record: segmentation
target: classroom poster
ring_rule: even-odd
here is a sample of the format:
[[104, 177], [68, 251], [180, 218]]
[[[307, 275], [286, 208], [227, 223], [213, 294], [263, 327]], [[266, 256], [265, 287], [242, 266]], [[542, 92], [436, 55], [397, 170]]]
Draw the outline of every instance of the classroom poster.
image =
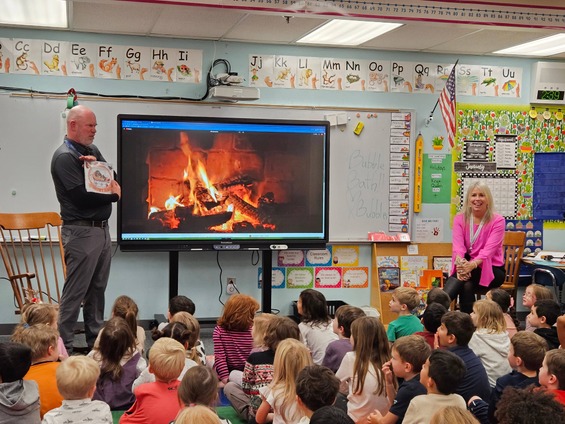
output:
[[305, 262], [305, 258], [303, 250], [286, 250], [278, 252], [278, 266], [304, 266]]
[[333, 246], [333, 254], [332, 261], [335, 266], [358, 266], [359, 260], [359, 247], [351, 245], [352, 246]]
[[315, 271], [315, 288], [338, 288], [342, 287], [342, 268], [338, 267], [316, 267], [314, 273]]
[[332, 246], [328, 245], [325, 249], [314, 249], [306, 251], [306, 266], [328, 266], [332, 264]]
[[69, 55], [67, 63], [67, 75], [77, 77], [85, 77], [96, 78], [97, 49], [97, 45], [90, 43], [82, 43], [70, 42]]
[[124, 57], [126, 46], [108, 45], [99, 45], [97, 50], [98, 54], [97, 60], [96, 77], [104, 79], [121, 79], [121, 73], [124, 66], [122, 58]]
[[444, 224], [443, 219], [439, 218], [424, 219], [422, 218], [415, 218], [415, 242], [435, 243], [439, 243], [444, 241], [444, 235], [443, 226]]
[[57, 41], [44, 41], [42, 47], [42, 51], [41, 74], [46, 75], [63, 76], [67, 75], [66, 59], [69, 51], [70, 43]]
[[5, 73], [9, 73], [10, 67], [12, 60], [11, 50], [12, 40], [7, 38], [0, 38], [0, 74]]
[[313, 288], [314, 277], [313, 276], [313, 268], [286, 268], [286, 274], [287, 288], [294, 289], [302, 289]]
[[42, 52], [42, 44], [41, 40], [13, 39], [12, 50], [12, 57], [14, 58], [14, 62], [10, 72], [16, 74], [40, 75]]
[[154, 81], [169, 81], [171, 82], [176, 80], [176, 75], [175, 71], [176, 59], [175, 50], [171, 48], [150, 48], [150, 66], [148, 79]]
[[450, 203], [451, 199], [450, 189], [451, 179], [451, 155], [443, 154], [424, 154], [423, 167], [423, 180], [428, 182], [423, 185], [422, 202], [430, 204], [439, 204]]
[[176, 82], [187, 83], [200, 83], [202, 74], [202, 56], [201, 51], [192, 49], [179, 49], [176, 53]]
[[[273, 267], [272, 269], [271, 284], [272, 289], [280, 289], [285, 288], [285, 268]], [[258, 267], [258, 288], [261, 289], [263, 288], [263, 274], [262, 267]]]
[[150, 66], [150, 47], [127, 46], [124, 50], [124, 57], [122, 58], [124, 65], [121, 74], [123, 80], [144, 80]]
[[368, 280], [369, 276], [367, 267], [349, 267], [343, 269], [343, 284], [342, 282], [343, 288], [368, 288]]

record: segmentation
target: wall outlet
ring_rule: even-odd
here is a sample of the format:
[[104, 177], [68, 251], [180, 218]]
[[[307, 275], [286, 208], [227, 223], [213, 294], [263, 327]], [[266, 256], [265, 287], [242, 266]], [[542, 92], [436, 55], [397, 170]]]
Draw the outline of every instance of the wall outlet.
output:
[[237, 290], [235, 282], [236, 282], [236, 279], [232, 277], [228, 277], [227, 279], [226, 292], [229, 296], [230, 295], [237, 293]]

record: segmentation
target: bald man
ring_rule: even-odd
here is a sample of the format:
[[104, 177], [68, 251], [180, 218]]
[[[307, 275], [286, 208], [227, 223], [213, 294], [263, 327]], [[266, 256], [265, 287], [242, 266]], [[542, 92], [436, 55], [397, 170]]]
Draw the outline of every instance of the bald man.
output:
[[54, 153], [51, 164], [51, 172], [63, 220], [62, 233], [67, 270], [67, 274], [61, 298], [59, 314], [59, 331], [69, 355], [73, 349], [74, 327], [78, 319], [81, 304], [84, 300], [83, 314], [84, 318], [86, 341], [89, 348], [93, 346], [99, 331], [103, 325], [103, 319], [105, 299], [104, 295], [109, 276], [111, 259], [111, 242], [108, 226], [108, 220], [112, 211], [112, 204], [121, 198], [121, 188], [115, 180], [111, 185], [111, 194], [87, 193], [83, 166], [86, 161], [106, 161], [99, 150], [92, 144], [95, 138], [97, 122], [94, 111], [81, 105], [71, 109], [67, 116], [67, 134], [62, 145]]

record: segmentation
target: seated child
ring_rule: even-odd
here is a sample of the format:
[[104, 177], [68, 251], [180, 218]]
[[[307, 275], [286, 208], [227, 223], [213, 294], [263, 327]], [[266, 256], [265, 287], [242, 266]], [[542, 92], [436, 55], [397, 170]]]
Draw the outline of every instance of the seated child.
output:
[[441, 320], [444, 314], [447, 313], [447, 309], [442, 304], [438, 303], [433, 303], [428, 305], [422, 316], [421, 320], [424, 327], [424, 331], [416, 332], [415, 334], [423, 337], [427, 342], [430, 346], [432, 350], [435, 348], [435, 335], [437, 331], [441, 324]]
[[[135, 337], [136, 343], [136, 348], [141, 354], [143, 357], [144, 353], [146, 336], [144, 328], [138, 325], [137, 321], [139, 312], [138, 307], [134, 300], [128, 296], [124, 295], [120, 295], [114, 302], [112, 308], [111, 317], [121, 317], [126, 321]], [[97, 348], [100, 340], [101, 332], [100, 331], [93, 347], [93, 348]]]
[[450, 352], [454, 353], [462, 359], [467, 370], [455, 392], [462, 396], [466, 402], [474, 395], [478, 396], [484, 399], [488, 397], [491, 391], [490, 386], [485, 368], [478, 356], [470, 349], [468, 345], [475, 329], [470, 315], [459, 311], [448, 311], [442, 318], [442, 323], [437, 332], [438, 337], [439, 346], [447, 348]]
[[[384, 365], [383, 370], [385, 374], [387, 391], [390, 407], [389, 412], [383, 417], [378, 410], [371, 414], [367, 421], [370, 424], [389, 424], [402, 423], [407, 409], [412, 399], [419, 395], [423, 395], [427, 393], [427, 389], [420, 383], [420, 374], [422, 367], [430, 355], [432, 350], [429, 345], [421, 336], [415, 335], [400, 337], [392, 346], [391, 360]], [[403, 379], [397, 392], [393, 383], [393, 377]], [[428, 307], [438, 307], [445, 309], [441, 304], [433, 304]]]
[[346, 353], [352, 351], [352, 346], [350, 341], [351, 333], [351, 325], [353, 321], [359, 317], [366, 315], [362, 309], [348, 305], [342, 305], [336, 310], [333, 322], [333, 330], [335, 334], [337, 334], [339, 339], [331, 342], [327, 346], [322, 365], [331, 369], [334, 373], [337, 372]]
[[555, 398], [552, 393], [529, 386], [531, 387], [523, 389], [509, 387], [502, 395], [496, 414], [499, 424], [538, 424], [561, 423], [565, 422], [565, 408]]
[[557, 329], [554, 325], [561, 313], [559, 304], [553, 300], [546, 299], [536, 301], [534, 305], [532, 306], [530, 314], [528, 316], [528, 321], [532, 328], [534, 328], [534, 332], [544, 338], [547, 342], [550, 350], [558, 348], [560, 344], [558, 338]]
[[325, 406], [330, 406], [334, 404], [339, 391], [340, 382], [329, 368], [318, 365], [309, 365], [302, 369], [299, 373], [296, 380], [296, 392], [298, 405], [305, 415], [299, 422], [299, 424], [307, 424], [315, 411]]
[[352, 418], [345, 412], [341, 409], [335, 406], [324, 406], [313, 413], [309, 424], [355, 424]]
[[111, 410], [122, 410], [129, 409], [135, 401], [135, 397], [132, 391], [132, 385], [134, 381], [146, 367], [146, 362], [136, 348], [135, 337], [126, 321], [119, 317], [112, 317], [102, 329], [98, 347], [93, 349], [88, 355], [98, 362], [101, 372], [97, 382], [96, 390], [93, 399], [101, 400], [109, 404]]
[[[24, 329], [30, 326], [38, 324], [46, 324], [58, 330], [58, 324], [59, 310], [58, 305], [47, 303], [30, 303], [23, 306], [21, 317], [21, 321], [14, 329], [12, 336], [16, 335]], [[61, 360], [65, 359], [69, 356], [61, 337], [58, 337], [58, 345], [59, 357]]]
[[488, 403], [484, 400], [477, 396], [472, 396], [468, 403], [469, 408], [474, 415], [479, 419], [481, 423], [497, 423], [495, 416], [495, 412], [503, 391], [507, 387], [514, 387], [523, 388], [532, 385], [538, 386], [538, 379], [537, 374], [542, 365], [545, 354], [547, 350], [547, 342], [541, 337], [532, 332], [521, 331], [517, 333], [512, 337], [508, 357], [508, 361], [513, 370], [508, 374], [497, 379], [496, 384], [491, 393]]
[[467, 372], [465, 365], [462, 359], [453, 353], [447, 350], [438, 349], [433, 351], [423, 366], [420, 375], [420, 381], [427, 389], [427, 394], [414, 397], [410, 403], [404, 417], [403, 424], [429, 424], [432, 416], [439, 408], [450, 406], [456, 406], [466, 411], [466, 405], [464, 399], [459, 395], [455, 393], [461, 380]]
[[434, 287], [428, 292], [426, 300], [426, 305], [429, 306], [434, 303], [441, 304], [447, 310], [449, 310], [451, 304], [451, 300], [448, 294], [442, 289], [438, 287]]
[[40, 422], [39, 405], [39, 393], [37, 383], [33, 381], [22, 380], [31, 366], [32, 356], [30, 347], [19, 343], [6, 342], [0, 344], [0, 423], [18, 422], [20, 424], [36, 424]]
[[46, 413], [43, 419], [43, 424], [58, 424], [88, 422], [113, 424], [112, 415], [109, 406], [104, 402], [96, 400], [92, 400], [100, 370], [98, 364], [91, 358], [83, 356], [72, 356], [61, 363], [56, 372], [57, 386], [64, 399], [61, 407], [56, 408]]
[[185, 365], [185, 349], [183, 345], [174, 339], [164, 337], [157, 340], [153, 345], [149, 353], [149, 371], [155, 375], [155, 382], [143, 384], [135, 389], [135, 403], [120, 419], [120, 424], [139, 423], [168, 423], [174, 420], [181, 408], [179, 404], [177, 390], [180, 383], [178, 378]]
[[169, 301], [168, 310], [166, 316], [167, 322], [161, 322], [158, 326], [158, 330], [162, 331], [167, 324], [171, 322], [171, 318], [178, 312], [186, 312], [194, 316], [195, 310], [195, 305], [193, 301], [187, 297], [182, 295], [172, 297]]
[[486, 295], [487, 299], [491, 300], [498, 304], [501, 308], [503, 312], [504, 317], [506, 324], [506, 329], [510, 338], [517, 333], [518, 329], [518, 322], [511, 317], [508, 312], [511, 307], [513, 302], [512, 298], [508, 292], [504, 289], [496, 288], [488, 291]]
[[389, 323], [387, 331], [388, 341], [393, 342], [400, 337], [410, 335], [423, 330], [423, 326], [419, 319], [414, 315], [412, 315], [412, 311], [420, 302], [420, 296], [414, 288], [404, 287], [397, 287], [394, 291], [391, 299], [389, 305], [391, 312], [399, 314], [397, 319]]
[[561, 349], [554, 349], [548, 351], [545, 356], [542, 366], [539, 371], [539, 382], [541, 386], [546, 388], [554, 394], [557, 401], [564, 405], [565, 405], [565, 350]]
[[[530, 310], [531, 308], [537, 300], [554, 300], [554, 295], [551, 289], [545, 286], [538, 284], [531, 284], [526, 287], [522, 300], [523, 306]], [[525, 331], [533, 331], [534, 329], [529, 322], [528, 317], [526, 317]]]
[[225, 304], [223, 309], [222, 314], [218, 320], [213, 332], [214, 356], [214, 363], [213, 367], [216, 372], [221, 383], [224, 385], [228, 382], [231, 371], [236, 370], [243, 371], [247, 359], [253, 347], [253, 340], [251, 332], [254, 316], [259, 308], [259, 303], [252, 297], [248, 295], [239, 293], [231, 296]]
[[322, 364], [328, 345], [333, 341], [338, 340], [338, 335], [333, 332], [333, 321], [329, 314], [325, 296], [319, 291], [312, 289], [306, 289], [301, 292], [297, 304], [297, 309], [300, 319], [299, 328], [304, 342], [311, 352], [314, 363], [318, 364]]
[[291, 338], [300, 341], [300, 332], [297, 323], [288, 317], [273, 316], [268, 325], [263, 341], [267, 350], [255, 352], [251, 352], [246, 362], [243, 373], [241, 386], [232, 381], [228, 382], [224, 388], [224, 393], [240, 417], [247, 421], [253, 418], [262, 402], [260, 394], [260, 389], [270, 384], [273, 378], [274, 370], [274, 359], [276, 350], [281, 341]]
[[[191, 337], [188, 344], [194, 348], [187, 350], [187, 357], [202, 365], [206, 365], [206, 354], [204, 345], [200, 339], [200, 325], [197, 319], [191, 314], [187, 312], [181, 311], [171, 317], [170, 322], [171, 324], [177, 322], [184, 324], [191, 333]], [[153, 337], [155, 337], [155, 331], [153, 331]]]
[[[198, 405], [204, 406], [212, 410], [217, 403], [219, 394], [218, 389], [218, 383], [217, 376], [211, 368], [206, 366], [199, 365], [188, 370], [178, 387], [178, 400], [181, 406], [187, 408], [191, 408]], [[221, 423], [229, 424], [228, 420], [220, 420]], [[194, 421], [194, 423], [199, 422], [201, 421]]]
[[188, 407], [181, 410], [175, 419], [174, 424], [222, 424], [217, 414], [209, 408], [205, 406], [199, 405], [195, 405], [197, 406]]
[[467, 411], [455, 406], [449, 406], [438, 409], [430, 419], [430, 424], [480, 424], [478, 420], [473, 416], [471, 412]]
[[39, 389], [40, 403], [40, 415], [43, 419], [43, 415], [50, 410], [61, 406], [63, 399], [57, 388], [56, 377], [56, 370], [60, 364], [59, 360], [58, 344], [59, 332], [54, 328], [45, 324], [36, 324], [25, 329], [11, 339], [16, 342], [24, 344], [31, 348], [32, 364], [28, 372], [24, 377], [24, 380], [34, 380], [37, 384]]
[[477, 301], [473, 305], [473, 310], [471, 317], [476, 328], [469, 342], [469, 346], [480, 359], [486, 371], [491, 389], [496, 384], [496, 380], [500, 377], [512, 371], [508, 362], [508, 355], [510, 347], [510, 340], [506, 328], [503, 312], [499, 305], [492, 301], [487, 299], [482, 299]]
[[[180, 381], [188, 369], [198, 364], [187, 356], [194, 346], [191, 346], [191, 342], [194, 343], [195, 338], [191, 331], [187, 329], [185, 325], [179, 322], [174, 322], [167, 325], [162, 331], [156, 330], [153, 333], [152, 338], [156, 341], [162, 338], [170, 338], [175, 340], [182, 344], [185, 349], [185, 365], [177, 379]], [[135, 390], [139, 385], [156, 381], [155, 374], [150, 371], [149, 367], [142, 371], [133, 383], [132, 390]]]

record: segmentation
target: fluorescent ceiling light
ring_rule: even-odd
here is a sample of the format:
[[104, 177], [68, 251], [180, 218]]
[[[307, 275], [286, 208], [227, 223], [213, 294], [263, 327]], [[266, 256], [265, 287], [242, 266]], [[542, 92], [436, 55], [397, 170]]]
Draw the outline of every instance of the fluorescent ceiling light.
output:
[[561, 33], [555, 35], [519, 45], [493, 52], [496, 54], [517, 55], [534, 56], [549, 56], [564, 52], [565, 52], [565, 33]]
[[402, 26], [402, 24], [352, 20], [339, 20], [335, 19], [325, 24], [298, 40], [297, 43], [314, 44], [327, 44], [343, 46], [355, 46], [377, 37], [398, 27]]
[[67, 9], [68, 1], [62, 0], [0, 0], [0, 24], [23, 26], [48, 27], [57, 28], [68, 28]]

